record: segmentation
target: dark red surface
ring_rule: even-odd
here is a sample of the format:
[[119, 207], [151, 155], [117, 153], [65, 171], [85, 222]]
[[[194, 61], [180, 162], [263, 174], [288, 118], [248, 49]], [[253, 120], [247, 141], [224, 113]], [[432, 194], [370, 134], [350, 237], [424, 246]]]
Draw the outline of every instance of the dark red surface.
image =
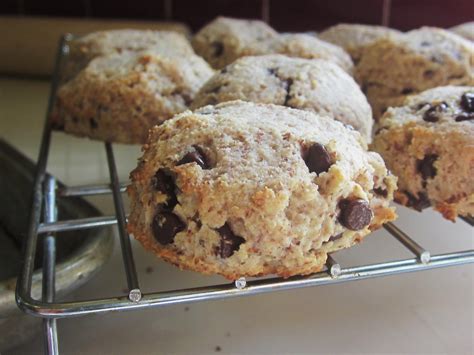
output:
[[474, 0], [415, 0], [392, 0], [392, 4], [390, 22], [390, 26], [403, 30], [407, 30], [422, 26], [451, 27], [458, 24], [474, 20]]
[[261, 18], [261, 11], [262, 7], [261, 0], [202, 0], [198, 1], [180, 0], [173, 0], [172, 12], [173, 14], [173, 20], [181, 21], [187, 23], [195, 31], [211, 20], [220, 15], [241, 18]]
[[[162, 20], [168, 19], [185, 22], [195, 31], [218, 15], [246, 18], [262, 18], [262, 3], [267, 0], [0, 0], [0, 14], [5, 14], [110, 18], [127, 19]], [[319, 30], [334, 24], [344, 22], [381, 24], [384, 0], [268, 0], [270, 24], [280, 31], [300, 31]], [[457, 24], [474, 20], [474, 0], [391, 0], [389, 23], [391, 27], [407, 30], [425, 25], [444, 27], [450, 27]], [[171, 11], [165, 12], [165, 5], [169, 1]]]
[[94, 17], [105, 18], [128, 19], [142, 19], [146, 20], [159, 19], [163, 19], [165, 16], [164, 0], [134, 0], [130, 1], [110, 0], [101, 0], [99, 1], [90, 1], [90, 14]]
[[272, 0], [270, 8], [270, 24], [280, 31], [298, 31], [319, 30], [338, 23], [345, 22], [352, 22], [372, 24], [381, 24], [383, 3], [383, 0], [358, 0], [354, 1], [344, 0], [318, 1], [310, 0]]

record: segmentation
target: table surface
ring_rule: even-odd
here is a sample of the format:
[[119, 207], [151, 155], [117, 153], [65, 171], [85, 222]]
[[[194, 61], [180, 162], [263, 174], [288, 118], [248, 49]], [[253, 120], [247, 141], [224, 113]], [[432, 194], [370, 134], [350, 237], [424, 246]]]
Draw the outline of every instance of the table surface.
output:
[[[309, 288], [241, 298], [173, 306], [165, 308], [59, 320], [59, 350], [65, 354], [156, 354], [185, 353], [189, 354], [230, 353], [256, 354], [297, 353], [341, 354], [346, 353], [435, 353], [474, 354], [474, 265], [467, 265], [327, 286]], [[0, 136], [36, 161], [49, 87], [45, 81], [0, 78]], [[105, 151], [101, 143], [54, 133], [48, 170], [67, 184], [104, 183], [108, 178]], [[430, 210], [420, 213], [398, 208], [400, 219], [395, 223], [433, 254], [468, 249], [474, 246], [473, 230], [461, 221], [452, 224]], [[145, 292], [182, 288], [225, 282], [222, 278], [181, 271], [155, 258], [133, 241], [133, 248], [142, 287]], [[366, 239], [362, 244], [336, 254], [337, 259], [343, 266], [410, 257], [409, 252], [384, 231], [378, 231]], [[93, 280], [72, 295], [71, 299], [93, 298], [123, 294], [126, 283], [117, 241], [111, 260]], [[140, 153], [139, 146], [116, 146], [115, 150], [120, 177], [125, 182]], [[36, 354], [42, 350], [42, 339], [39, 335], [30, 342], [5, 354]], [[91, 201], [106, 213], [114, 212], [111, 197], [94, 197]]]

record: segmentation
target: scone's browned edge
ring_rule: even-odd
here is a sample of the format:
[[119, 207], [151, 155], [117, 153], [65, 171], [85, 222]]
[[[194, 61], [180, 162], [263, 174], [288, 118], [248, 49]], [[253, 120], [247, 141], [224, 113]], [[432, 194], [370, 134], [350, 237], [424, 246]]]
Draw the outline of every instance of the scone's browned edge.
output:
[[432, 206], [443, 215], [443, 217], [454, 222], [457, 216], [474, 216], [474, 134], [474, 87], [464, 87], [446, 86], [428, 90], [406, 99], [403, 106], [389, 109], [382, 118], [373, 143], [372, 148], [383, 156], [387, 165], [399, 179], [399, 189], [395, 194], [395, 200], [400, 204], [419, 210]]
[[[143, 146], [143, 155], [137, 167], [131, 174], [132, 184], [127, 188], [132, 206], [127, 229], [145, 248], [182, 269], [192, 270], [207, 274], [219, 274], [231, 280], [244, 276], [261, 276], [273, 274], [283, 277], [309, 274], [320, 271], [324, 266], [328, 253], [354, 245], [383, 224], [396, 218], [394, 210], [389, 205], [396, 187], [396, 178], [389, 174], [379, 154], [367, 152], [365, 143], [359, 133], [346, 128], [340, 122], [308, 112], [267, 104], [257, 104], [235, 101], [213, 106], [207, 106], [195, 112], [187, 111], [150, 130], [148, 143]], [[319, 173], [311, 172], [301, 150], [306, 144], [324, 146], [331, 165]], [[365, 222], [361, 225], [344, 226], [340, 220], [341, 201], [363, 205]], [[172, 237], [166, 233], [173, 229]]]

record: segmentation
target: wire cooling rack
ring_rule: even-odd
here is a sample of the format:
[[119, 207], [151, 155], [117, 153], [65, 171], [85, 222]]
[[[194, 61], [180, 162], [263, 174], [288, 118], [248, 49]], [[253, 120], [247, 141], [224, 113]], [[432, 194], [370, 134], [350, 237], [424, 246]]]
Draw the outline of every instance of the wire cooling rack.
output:
[[[474, 263], [474, 250], [467, 250], [451, 253], [432, 255], [415, 241], [392, 223], [386, 223], [383, 227], [415, 256], [411, 258], [353, 267], [341, 267], [333, 257], [329, 256], [326, 264], [327, 270], [307, 276], [301, 276], [284, 279], [279, 278], [259, 279], [251, 281], [242, 278], [232, 283], [170, 291], [141, 294], [129, 236], [126, 230], [126, 217], [121, 193], [125, 191], [126, 185], [119, 183], [112, 145], [105, 142], [105, 147], [111, 182], [103, 185], [73, 186], [58, 189], [54, 178], [46, 173], [50, 141], [53, 128], [49, 118], [59, 81], [59, 74], [64, 59], [68, 53], [68, 42], [73, 36], [67, 34], [60, 40], [50, 92], [47, 112], [34, 182], [34, 187], [27, 238], [24, 246], [23, 265], [16, 287], [16, 302], [24, 312], [44, 319], [45, 354], [58, 354], [56, 319], [115, 311], [136, 310], [185, 303], [259, 294], [276, 291], [359, 280], [376, 277], [470, 263]], [[129, 296], [70, 302], [60, 302], [55, 299], [55, 244], [56, 232], [105, 227], [117, 224], [118, 228]], [[57, 221], [56, 211], [57, 199], [67, 198], [71, 196], [86, 196], [112, 194], [116, 215]], [[38, 300], [31, 297], [31, 289], [35, 255], [39, 234], [44, 234], [43, 285], [42, 299]], [[474, 218], [461, 218], [473, 227]]]

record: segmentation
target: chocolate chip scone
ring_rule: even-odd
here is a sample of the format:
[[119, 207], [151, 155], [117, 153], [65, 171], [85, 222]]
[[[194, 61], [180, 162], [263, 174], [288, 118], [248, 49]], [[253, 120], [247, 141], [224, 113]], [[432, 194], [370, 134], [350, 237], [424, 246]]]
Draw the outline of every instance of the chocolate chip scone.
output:
[[469, 22], [458, 25], [449, 29], [450, 31], [455, 33], [471, 41], [474, 41], [474, 20], [473, 22]]
[[59, 89], [54, 110], [51, 119], [59, 127], [72, 134], [110, 142], [129, 143], [144, 143], [149, 128], [187, 109], [197, 91], [212, 75], [213, 71], [203, 59], [193, 54], [186, 56], [169, 56], [150, 50], [142, 52], [128, 52], [105, 55], [95, 58], [74, 78]]
[[355, 80], [335, 64], [325, 60], [311, 60], [287, 57], [282, 55], [266, 55], [264, 56], [249, 56], [238, 59], [213, 76], [201, 89], [196, 96], [190, 108], [196, 108], [211, 104], [235, 100], [249, 101], [259, 103], [269, 103], [307, 110], [330, 116], [355, 128], [370, 142], [373, 122], [371, 107]]
[[334, 62], [348, 72], [352, 72], [353, 65], [349, 55], [341, 48], [321, 40], [309, 34], [279, 34], [262, 21], [255, 21], [232, 19], [220, 17], [207, 25], [196, 34], [192, 41], [195, 51], [206, 59], [214, 68], [220, 69], [231, 63], [240, 57], [252, 55], [277, 54], [284, 54], [291, 57], [297, 57], [311, 59], [326, 59]]
[[68, 43], [69, 49], [69, 55], [63, 71], [63, 80], [66, 81], [72, 78], [83, 69], [84, 69], [91, 60], [97, 57], [117, 53], [122, 53], [130, 51], [135, 52], [152, 49], [156, 52], [169, 56], [182, 56], [193, 55], [194, 52], [189, 42], [184, 35], [176, 32], [166, 31], [138, 30], [122, 29], [124, 30], [115, 30], [95, 32], [73, 40]]
[[400, 34], [401, 32], [397, 30], [382, 26], [355, 24], [344, 24], [344, 23], [329, 27], [329, 28], [318, 34], [318, 37], [323, 40], [341, 47], [347, 51], [351, 56], [353, 61], [357, 63], [360, 59], [365, 48], [377, 40], [383, 38]]
[[233, 280], [243, 276], [257, 276], [276, 274], [284, 277], [315, 272], [323, 267], [328, 253], [353, 245], [386, 222], [394, 219], [396, 215], [390, 205], [397, 179], [389, 174], [381, 157], [376, 153], [367, 151], [365, 142], [358, 133], [345, 127], [342, 123], [314, 113], [275, 105], [234, 101], [213, 106], [206, 106], [194, 112], [187, 111], [152, 129], [138, 166], [131, 174], [131, 184], [128, 190], [131, 202], [128, 230], [146, 248], [179, 267], [209, 274], [216, 273]]
[[448, 31], [440, 29], [426, 27], [395, 36], [381, 39], [368, 46], [356, 68], [356, 78], [366, 93], [375, 117], [379, 118], [390, 105], [401, 105], [407, 95], [415, 94], [434, 87], [449, 85], [471, 85], [474, 81], [473, 71], [474, 61], [474, 44]]
[[192, 39], [192, 45], [195, 51], [204, 58], [216, 69], [222, 68], [236, 59], [247, 55], [264, 54], [262, 47], [267, 47], [266, 41], [277, 37], [279, 34], [264, 22], [257, 20], [245, 20], [222, 17], [218, 17], [212, 21], [201, 29]]
[[420, 94], [407, 98], [402, 107], [388, 109], [382, 118], [372, 147], [382, 155], [391, 171], [399, 177], [399, 189], [395, 195], [397, 201], [407, 206], [420, 210], [431, 205], [448, 219], [453, 220], [459, 215], [465, 216], [474, 214], [474, 87], [461, 87], [447, 86], [428, 90]]

